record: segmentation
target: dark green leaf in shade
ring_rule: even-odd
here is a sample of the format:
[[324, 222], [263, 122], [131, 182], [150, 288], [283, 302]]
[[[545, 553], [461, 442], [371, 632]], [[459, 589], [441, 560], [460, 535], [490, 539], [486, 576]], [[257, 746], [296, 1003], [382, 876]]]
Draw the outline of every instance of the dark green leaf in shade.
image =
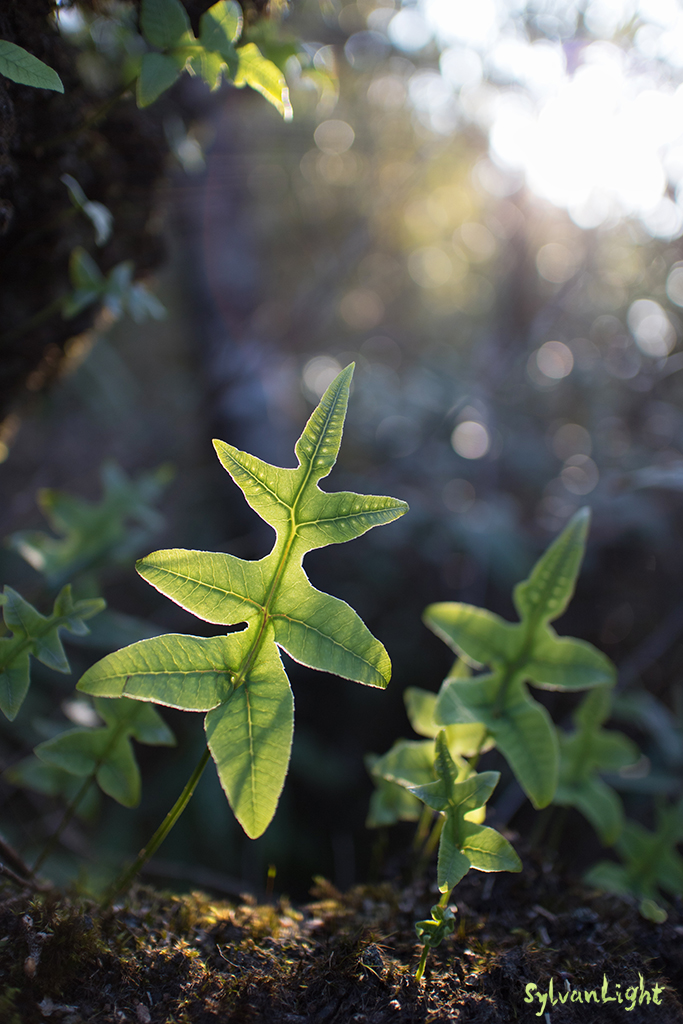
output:
[[0, 74], [19, 84], [51, 90], [60, 93], [64, 93], [64, 86], [58, 74], [50, 67], [20, 46], [9, 41], [0, 39]]
[[170, 55], [154, 52], [147, 52], [142, 59], [140, 74], [137, 81], [136, 91], [137, 103], [139, 107], [143, 108], [150, 105], [164, 92], [173, 85], [183, 70], [183, 63], [180, 63]]
[[93, 776], [102, 790], [123, 805], [129, 807], [137, 806], [140, 798], [140, 775], [131, 744], [131, 738], [149, 745], [175, 746], [175, 738], [153, 707], [125, 698], [116, 700], [108, 699], [96, 699], [95, 708], [105, 723], [104, 727], [92, 729], [79, 728], [67, 731], [38, 745], [34, 751], [37, 757], [55, 769], [83, 778]]
[[173, 474], [167, 464], [131, 480], [115, 463], [108, 462], [102, 468], [103, 497], [94, 503], [65, 492], [45, 488], [38, 492], [38, 503], [56, 537], [40, 531], [24, 531], [13, 534], [9, 539], [9, 546], [16, 551], [38, 571], [43, 573], [52, 586], [59, 586], [76, 575], [99, 568], [106, 564], [125, 561], [138, 551], [151, 535], [163, 525], [163, 518], [154, 507]]
[[180, 0], [142, 0], [140, 11], [140, 26], [143, 36], [151, 45], [163, 50], [168, 50], [178, 44], [185, 34], [190, 31], [190, 23], [187, 13]]
[[656, 830], [652, 832], [638, 822], [627, 820], [616, 843], [616, 850], [621, 860], [619, 864], [607, 861], [599, 862], [585, 876], [586, 883], [621, 896], [638, 898], [641, 915], [661, 923], [667, 916], [661, 891], [675, 897], [683, 897], [683, 858], [676, 847], [683, 841], [683, 799], [674, 805], [658, 807]]
[[619, 732], [602, 729], [602, 724], [609, 717], [612, 687], [600, 686], [591, 691], [574, 712], [573, 718], [576, 728], [570, 734], [559, 731], [560, 755], [559, 785], [553, 801], [559, 805], [576, 807], [593, 826], [605, 845], [612, 845], [619, 837], [623, 823], [623, 808], [618, 794], [600, 777], [600, 773], [617, 771], [638, 761], [639, 751], [636, 744]]
[[69, 585], [61, 590], [54, 603], [52, 614], [45, 617], [8, 585], [0, 596], [5, 626], [13, 636], [0, 638], [0, 709], [10, 721], [15, 718], [29, 689], [30, 681], [30, 657], [32, 656], [50, 668], [63, 673], [71, 672], [60, 638], [60, 630], [65, 629], [80, 636], [89, 631], [84, 622], [106, 607], [103, 599], [73, 601]]

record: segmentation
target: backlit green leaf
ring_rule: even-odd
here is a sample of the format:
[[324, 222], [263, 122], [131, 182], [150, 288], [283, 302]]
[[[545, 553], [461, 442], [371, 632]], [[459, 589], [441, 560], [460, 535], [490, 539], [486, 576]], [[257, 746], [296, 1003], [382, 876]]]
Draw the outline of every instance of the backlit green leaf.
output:
[[457, 653], [464, 655], [476, 664], [502, 664], [512, 661], [517, 655], [522, 639], [518, 628], [495, 614], [474, 606], [452, 602], [429, 605], [423, 617], [426, 624]]
[[243, 631], [210, 638], [169, 635], [145, 640], [112, 654], [91, 668], [79, 682], [78, 689], [103, 696], [127, 696], [189, 710], [208, 711], [205, 722], [208, 743], [229, 802], [248, 835], [255, 838], [265, 830], [275, 810], [289, 762], [293, 724], [293, 700], [277, 647], [300, 662], [371, 686], [386, 687], [391, 670], [387, 653], [348, 605], [311, 587], [301, 564], [306, 551], [332, 543], [341, 543], [402, 515], [408, 506], [394, 498], [322, 492], [317, 483], [331, 472], [340, 446], [352, 371], [350, 366], [333, 381], [310, 418], [295, 448], [299, 464], [295, 470], [275, 467], [220, 441], [214, 442], [219, 458], [256, 512], [276, 530], [276, 540], [270, 555], [252, 563], [228, 554], [171, 549], [157, 552], [137, 562], [138, 572], [159, 591], [204, 620], [225, 625], [247, 624]]
[[558, 618], [566, 608], [573, 594], [584, 551], [590, 519], [590, 509], [583, 508], [573, 516], [568, 525], [537, 562], [529, 578], [516, 586], [514, 592], [514, 604], [521, 618], [547, 622]]
[[215, 51], [222, 54], [228, 64], [238, 60], [234, 46], [242, 33], [243, 17], [241, 7], [233, 0], [220, 0], [202, 15], [200, 19], [200, 43], [206, 50]]
[[506, 871], [516, 872], [521, 870], [522, 865], [520, 859], [507, 839], [495, 830], [487, 826], [474, 824], [465, 820], [461, 830], [462, 844], [461, 849], [470, 862], [472, 867], [483, 872]]
[[375, 769], [376, 764], [381, 760], [377, 755], [366, 755], [365, 762], [376, 786], [371, 796], [368, 815], [366, 819], [366, 828], [376, 828], [394, 824], [399, 821], [417, 821], [420, 815], [420, 801], [402, 785], [385, 779]]
[[[411, 726], [420, 735], [434, 739], [442, 727], [434, 721], [434, 713], [436, 708], [437, 694], [414, 687], [409, 687], [404, 692], [404, 700]], [[479, 723], [466, 724], [462, 723], [446, 727], [446, 734], [449, 750], [452, 756], [470, 757], [490, 749], [494, 742], [492, 738], [486, 736], [486, 728]]]
[[440, 838], [437, 871], [437, 881], [441, 893], [447, 892], [457, 884], [471, 867], [484, 871], [510, 870], [515, 871], [521, 870], [521, 862], [507, 840], [494, 830], [472, 820], [472, 813], [485, 806], [500, 777], [498, 772], [473, 773], [467, 764], [464, 769], [452, 759], [448, 749], [445, 731], [441, 731], [436, 739], [434, 767], [438, 778], [433, 782], [408, 786], [408, 790], [430, 807], [446, 816]]
[[292, 120], [292, 110], [289, 98], [289, 92], [283, 74], [275, 64], [264, 57], [254, 43], [249, 43], [236, 49], [239, 61], [237, 72], [234, 78], [234, 86], [241, 87], [247, 85], [259, 92], [271, 103], [275, 106], [285, 120]]
[[227, 71], [227, 77], [231, 78], [234, 74], [237, 66], [237, 57], [235, 52], [231, 60], [221, 53], [201, 48], [198, 53], [192, 54], [189, 64], [193, 72], [201, 77], [209, 86], [212, 91], [217, 89], [221, 85], [224, 71]]
[[373, 775], [395, 783], [413, 786], [420, 786], [434, 782], [437, 778], [434, 765], [435, 751], [435, 743], [428, 741], [397, 740], [388, 752], [375, 760], [373, 768]]
[[615, 681], [615, 667], [600, 651], [584, 641], [558, 637], [548, 622], [561, 614], [572, 596], [584, 549], [590, 510], [584, 509], [576, 514], [534, 567], [529, 578], [515, 587], [514, 600], [522, 620], [515, 625], [479, 608], [456, 603], [443, 603], [427, 607], [424, 622], [456, 651], [476, 664], [490, 666], [494, 671], [470, 680], [450, 677], [444, 681], [433, 713], [436, 725], [450, 727], [480, 723], [505, 756], [523, 788], [536, 807], [546, 806], [552, 799], [558, 779], [558, 744], [550, 715], [527, 692], [526, 681], [545, 689], [571, 690], [607, 686]]
[[532, 699], [520, 681], [509, 688], [499, 707], [502, 684], [501, 675], [497, 673], [468, 680], [445, 680], [439, 695], [435, 713], [435, 720], [442, 725], [465, 721], [482, 722], [508, 761], [520, 784], [537, 808], [546, 806], [552, 799], [557, 784], [558, 770], [558, 746], [552, 721], [545, 708]]
[[524, 667], [524, 675], [536, 685], [544, 689], [554, 689], [561, 690], [580, 689], [614, 683], [616, 679], [616, 672], [613, 663], [601, 652], [587, 642], [571, 638], [558, 638], [551, 626], [543, 626], [538, 629], [530, 657]]
[[58, 74], [54, 70], [20, 46], [6, 40], [0, 39], [0, 74], [19, 84], [52, 90], [60, 93], [64, 93], [64, 86]]

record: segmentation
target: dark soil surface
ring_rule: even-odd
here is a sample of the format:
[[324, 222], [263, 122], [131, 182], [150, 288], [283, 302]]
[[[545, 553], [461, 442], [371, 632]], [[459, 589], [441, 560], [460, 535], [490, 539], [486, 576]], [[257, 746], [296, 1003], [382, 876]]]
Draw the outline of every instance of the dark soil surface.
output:
[[428, 1024], [529, 1021], [540, 1017], [553, 1024], [664, 1023], [683, 1022], [683, 916], [680, 906], [672, 908], [665, 924], [652, 924], [623, 902], [597, 893], [529, 859], [521, 876], [470, 874], [457, 889], [457, 931], [431, 954], [424, 980], [418, 984], [413, 977], [420, 950], [412, 927], [437, 899], [424, 881], [401, 890], [389, 884], [356, 887], [344, 895], [320, 879], [312, 891], [312, 902], [295, 909], [285, 898], [263, 906], [246, 897], [236, 903], [216, 901], [201, 892], [182, 897], [142, 887], [103, 915], [92, 902], [48, 895], [18, 895], [5, 889], [0, 906], [0, 1015], [3, 1024], [32, 1024], [48, 1020], [71, 1024], [254, 1022], [260, 1024]]

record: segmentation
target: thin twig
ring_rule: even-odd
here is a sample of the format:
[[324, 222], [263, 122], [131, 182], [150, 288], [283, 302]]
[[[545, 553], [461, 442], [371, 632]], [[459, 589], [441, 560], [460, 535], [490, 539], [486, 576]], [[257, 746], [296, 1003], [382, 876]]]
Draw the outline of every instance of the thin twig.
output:
[[29, 880], [32, 874], [30, 867], [26, 864], [18, 853], [0, 836], [0, 857], [2, 861], [9, 862], [17, 874]]

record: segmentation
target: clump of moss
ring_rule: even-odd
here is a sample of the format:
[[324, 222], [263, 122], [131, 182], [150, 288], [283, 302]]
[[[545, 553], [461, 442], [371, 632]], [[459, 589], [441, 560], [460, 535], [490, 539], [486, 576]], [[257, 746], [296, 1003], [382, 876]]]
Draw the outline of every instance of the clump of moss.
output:
[[[199, 892], [179, 896], [139, 885], [117, 906], [101, 914], [93, 901], [51, 894], [15, 896], [0, 887], [0, 1021], [4, 1024], [44, 1024], [46, 1011], [62, 1024], [120, 1024], [124, 1019], [139, 1024], [303, 1024], [309, 1020], [329, 1024], [443, 1024], [448, 1021], [504, 1022], [537, 1010], [523, 1003], [527, 983], [546, 989], [551, 978], [575, 986], [600, 987], [603, 974], [631, 985], [639, 976], [666, 986], [656, 1024], [681, 1024], [683, 1010], [675, 994], [683, 985], [683, 917], [676, 907], [662, 926], [642, 919], [634, 908], [581, 887], [570, 878], [558, 878], [527, 861], [524, 880], [497, 880], [493, 887], [477, 876], [458, 887], [458, 929], [434, 953], [424, 981], [418, 985], [412, 975], [420, 954], [412, 922], [434, 901], [428, 879], [400, 889], [390, 885], [358, 886], [343, 894], [322, 878], [316, 880], [310, 903], [294, 908], [286, 898], [259, 905], [252, 897], [229, 903]], [[585, 1019], [585, 1006], [569, 1004], [552, 1009], [560, 1024], [577, 1024]], [[601, 1023], [622, 1020], [623, 1008], [600, 1006]], [[633, 1024], [645, 1019], [638, 1007], [628, 1020]]]

